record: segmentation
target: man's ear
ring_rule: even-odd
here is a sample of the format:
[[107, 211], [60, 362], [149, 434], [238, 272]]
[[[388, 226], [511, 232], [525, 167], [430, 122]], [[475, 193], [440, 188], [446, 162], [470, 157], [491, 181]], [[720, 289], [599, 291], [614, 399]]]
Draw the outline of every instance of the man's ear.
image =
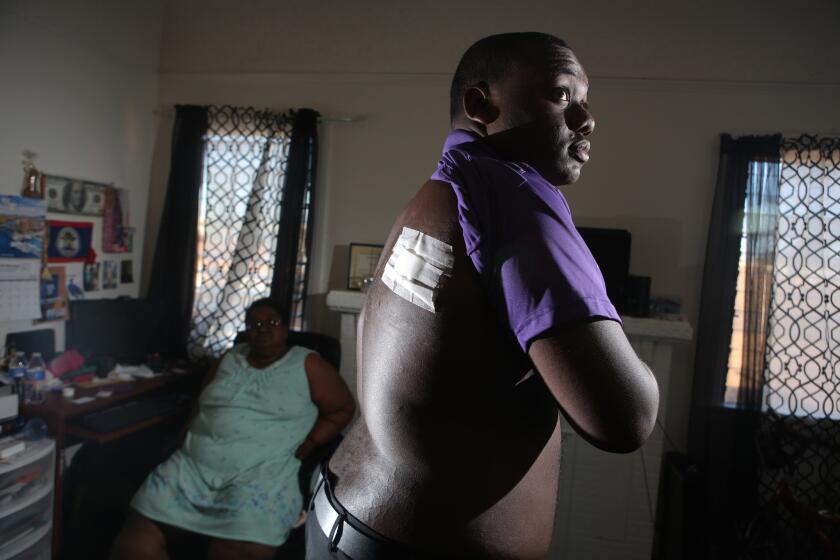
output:
[[490, 95], [489, 88], [486, 83], [481, 82], [473, 86], [470, 86], [465, 92], [463, 100], [464, 110], [465, 116], [472, 122], [485, 126], [495, 121], [499, 116], [500, 111], [491, 100]]

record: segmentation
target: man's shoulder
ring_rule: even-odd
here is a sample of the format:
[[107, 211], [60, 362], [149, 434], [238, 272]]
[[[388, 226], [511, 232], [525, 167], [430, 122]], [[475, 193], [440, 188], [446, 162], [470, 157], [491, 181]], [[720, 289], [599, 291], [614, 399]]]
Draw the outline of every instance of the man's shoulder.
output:
[[443, 180], [431, 178], [423, 184], [398, 218], [394, 225], [395, 228], [410, 227], [431, 235], [448, 243], [452, 244], [453, 240], [460, 239], [460, 229], [458, 225], [458, 199], [450, 183]]
[[486, 197], [500, 196], [506, 199], [514, 194], [512, 191], [517, 190], [525, 184], [529, 183], [532, 179], [524, 166], [516, 162], [498, 158], [491, 154], [481, 152], [473, 153], [458, 146], [443, 155], [436, 171], [432, 176], [432, 180], [450, 184], [454, 188], [462, 192], [470, 199], [482, 199]]

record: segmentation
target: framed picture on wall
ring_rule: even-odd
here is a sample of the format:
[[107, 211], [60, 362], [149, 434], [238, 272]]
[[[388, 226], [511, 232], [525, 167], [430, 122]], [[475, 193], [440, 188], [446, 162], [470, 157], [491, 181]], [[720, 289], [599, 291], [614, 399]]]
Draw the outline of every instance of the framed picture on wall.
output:
[[66, 289], [65, 278], [65, 270], [63, 266], [50, 266], [40, 279], [40, 295], [42, 315], [40, 321], [66, 320], [69, 319], [69, 303]]
[[102, 289], [113, 289], [117, 288], [119, 275], [118, 263], [116, 261], [106, 260], [102, 262]]
[[362, 290], [365, 279], [372, 278], [375, 272], [381, 254], [383, 249], [383, 245], [351, 243], [350, 248], [348, 271], [347, 290]]

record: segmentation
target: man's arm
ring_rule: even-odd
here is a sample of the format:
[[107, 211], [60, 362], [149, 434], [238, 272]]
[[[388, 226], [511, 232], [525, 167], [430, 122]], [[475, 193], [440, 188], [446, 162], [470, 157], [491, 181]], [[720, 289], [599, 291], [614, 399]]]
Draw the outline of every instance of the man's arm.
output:
[[652, 372], [636, 355], [618, 322], [611, 320], [596, 320], [557, 328], [532, 342], [529, 348], [530, 357], [567, 419], [578, 433], [595, 446], [606, 451], [621, 453], [630, 452], [640, 447], [650, 434], [654, 426], [658, 408], [659, 396], [658, 387]]
[[302, 460], [306, 458], [315, 448], [328, 443], [347, 425], [352, 418], [355, 409], [355, 405], [349, 389], [344, 381], [332, 366], [317, 354], [313, 353], [307, 356], [304, 365], [310, 388], [311, 399], [318, 409], [318, 418], [304, 441], [295, 453], [296, 457]]

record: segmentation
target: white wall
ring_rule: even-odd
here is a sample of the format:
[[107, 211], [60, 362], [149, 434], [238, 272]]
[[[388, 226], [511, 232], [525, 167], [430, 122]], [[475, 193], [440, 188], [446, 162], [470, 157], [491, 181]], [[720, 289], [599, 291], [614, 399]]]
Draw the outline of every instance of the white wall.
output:
[[[327, 115], [364, 115], [362, 123], [322, 125], [318, 213], [309, 301], [320, 309], [327, 289], [342, 287], [348, 242], [382, 242], [396, 213], [434, 169], [448, 125], [448, 84], [459, 56], [471, 42], [490, 33], [513, 30], [542, 30], [561, 36], [573, 46], [591, 77], [590, 101], [597, 122], [590, 161], [579, 183], [564, 190], [580, 225], [628, 228], [633, 234], [631, 273], [653, 277], [653, 294], [681, 297], [688, 320], [696, 327], [706, 238], [721, 133], [821, 132], [840, 131], [840, 67], [829, 62], [840, 58], [840, 43], [836, 39], [840, 5], [832, 0], [810, 2], [806, 11], [781, 1], [679, 3], [660, 0], [643, 4], [620, 2], [560, 3], [544, 0], [513, 5], [500, 0], [402, 3], [384, 1], [341, 3], [251, 1], [233, 11], [221, 0], [180, 0], [169, 7], [164, 23], [159, 101], [164, 107], [179, 103], [224, 103], [281, 109], [310, 106]], [[665, 425], [679, 445], [684, 445], [695, 347], [691, 343], [676, 352]], [[152, 196], [165, 182], [167, 137], [159, 140], [160, 161], [153, 167]], [[314, 315], [314, 327], [337, 332], [338, 320], [321, 310]]]
[[[99, 259], [133, 260], [135, 283], [118, 285], [117, 289], [92, 292], [90, 298], [111, 298], [119, 295], [138, 296], [144, 236], [151, 156], [156, 130], [153, 112], [157, 102], [157, 74], [161, 33], [160, 2], [111, 2], [92, 0], [65, 2], [57, 0], [5, 0], [0, 3], [0, 177], [0, 194], [19, 194], [22, 180], [21, 155], [26, 148], [37, 153], [36, 166], [46, 173], [109, 183], [127, 191], [130, 197], [130, 225], [135, 227], [134, 251], [127, 254], [105, 254], [101, 252], [101, 219], [50, 213], [51, 218], [94, 222], [94, 243]], [[31, 321], [6, 322], [0, 318], [0, 344], [6, 333], [45, 327], [55, 328], [58, 349], [64, 347], [64, 324], [57, 321], [34, 326]], [[75, 275], [75, 284], [82, 285], [82, 264], [65, 264], [67, 275]]]

